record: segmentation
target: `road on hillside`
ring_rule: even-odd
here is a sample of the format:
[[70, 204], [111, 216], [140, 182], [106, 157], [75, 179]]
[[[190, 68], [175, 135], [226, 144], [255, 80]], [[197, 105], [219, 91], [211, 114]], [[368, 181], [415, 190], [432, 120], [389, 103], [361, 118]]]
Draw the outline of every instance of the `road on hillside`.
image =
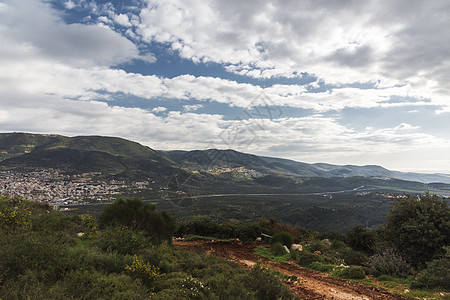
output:
[[228, 242], [218, 241], [209, 242], [205, 241], [191, 241], [187, 242], [181, 241], [175, 241], [174, 244], [179, 247], [191, 250], [201, 247], [205, 253], [215, 255], [236, 263], [248, 270], [252, 267], [259, 261], [264, 265], [280, 272], [288, 276], [296, 276], [299, 281], [283, 281], [290, 289], [290, 290], [303, 299], [331, 299], [356, 300], [385, 299], [383, 300], [408, 299], [403, 297], [385, 292], [375, 288], [360, 284], [352, 283], [348, 281], [330, 277], [326, 274], [304, 269], [294, 262], [284, 263], [279, 263], [273, 262], [254, 253], [255, 248], [264, 244], [255, 242], [245, 243], [237, 241]]

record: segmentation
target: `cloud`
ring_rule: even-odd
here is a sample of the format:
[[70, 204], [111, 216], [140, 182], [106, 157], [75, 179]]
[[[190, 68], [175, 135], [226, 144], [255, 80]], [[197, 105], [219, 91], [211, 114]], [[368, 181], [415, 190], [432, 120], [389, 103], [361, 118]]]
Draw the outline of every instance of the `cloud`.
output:
[[151, 111], [155, 113], [158, 113], [167, 111], [167, 108], [165, 107], [156, 107], [151, 110]]
[[203, 107], [203, 105], [199, 104], [196, 104], [192, 105], [184, 105], [183, 108], [184, 111], [187, 112], [191, 111], [195, 111]]
[[128, 15], [124, 14], [118, 14], [120, 15], [115, 15], [114, 18], [115, 22], [120, 25], [128, 27], [132, 26], [131, 25], [131, 23], [129, 19]]
[[401, 131], [408, 130], [417, 129], [420, 127], [416, 126], [412, 126], [411, 124], [405, 123], [401, 123], [401, 124], [395, 127], [394, 130], [397, 131]]
[[[118, 136], [138, 141], [157, 149], [179, 149], [230, 148], [259, 154], [288, 157], [306, 161], [359, 161], [367, 163], [379, 155], [400, 155], [407, 152], [427, 153], [426, 149], [447, 149], [440, 152], [448, 160], [449, 135], [443, 130], [434, 133], [421, 111], [425, 110], [442, 114], [450, 112], [448, 97], [450, 66], [447, 41], [448, 29], [443, 26], [445, 18], [438, 12], [446, 10], [445, 3], [437, 1], [424, 7], [419, 3], [359, 1], [273, 1], [231, 2], [215, 1], [151, 1], [142, 9], [118, 10], [111, 3], [100, 5], [90, 1], [67, 1], [64, 6], [71, 12], [89, 8], [92, 18], [87, 23], [65, 24], [61, 13], [46, 2], [26, 0], [0, 2], [0, 131], [24, 131], [72, 135], [89, 134]], [[185, 74], [169, 78], [162, 75], [146, 75], [124, 71], [117, 66], [130, 61], [154, 62], [156, 57], [148, 51], [155, 42], [170, 47], [171, 56], [178, 54], [203, 66], [209, 62], [217, 62], [230, 72], [258, 78], [272, 78], [275, 83], [280, 77], [299, 77], [303, 72], [316, 75], [317, 81], [307, 84], [273, 84], [266, 86], [213, 77]], [[385, 119], [372, 113], [372, 125], [359, 115], [360, 124], [342, 116], [346, 110], [372, 112], [396, 109], [414, 113], [414, 118]], [[150, 102], [140, 108], [122, 103], [128, 99], [136, 99], [140, 103]], [[238, 114], [234, 121], [222, 115], [222, 108]], [[440, 128], [446, 128], [445, 116], [435, 116]], [[176, 102], [181, 111], [175, 111], [163, 101]], [[273, 109], [274, 114], [263, 116], [264, 108]], [[423, 16], [416, 16], [415, 7], [422, 7]], [[217, 113], [203, 113], [202, 106]], [[409, 158], [418, 161], [419, 157], [411, 154]], [[414, 17], [427, 24], [415, 23]]]
[[[37, 57], [51, 59], [63, 64], [70, 64], [76, 66], [91, 66], [102, 65], [107, 66], [119, 64], [140, 56], [137, 46], [124, 37], [105, 26], [78, 24], [65, 24], [56, 11], [51, 8], [49, 4], [40, 1], [24, 0], [7, 1], [0, 12], [1, 23], [0, 32], [4, 49], [1, 54], [4, 59], [6, 55], [23, 55], [30, 58]], [[16, 47], [20, 48], [16, 54]]]
[[417, 89], [427, 89], [427, 81], [434, 83], [433, 93], [448, 94], [450, 70], [450, 50], [447, 42], [450, 37], [448, 21], [449, 2], [444, 0], [431, 2], [409, 1], [347, 1], [336, 3], [332, 1], [254, 1], [250, 3], [235, 1], [210, 1], [206, 2], [173, 0], [169, 1], [149, 0], [146, 8], [142, 9], [137, 33], [145, 40], [167, 43], [183, 57], [198, 62], [212, 61], [223, 64], [227, 70], [243, 75], [262, 78], [282, 76], [293, 77], [302, 72], [313, 74], [328, 83], [375, 82], [381, 87], [410, 83]]

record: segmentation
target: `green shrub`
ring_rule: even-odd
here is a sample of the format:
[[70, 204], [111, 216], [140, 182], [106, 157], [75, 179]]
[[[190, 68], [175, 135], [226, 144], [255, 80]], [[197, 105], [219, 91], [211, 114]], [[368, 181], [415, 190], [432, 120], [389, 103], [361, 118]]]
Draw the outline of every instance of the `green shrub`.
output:
[[147, 262], [144, 262], [137, 257], [137, 255], [134, 255], [133, 263], [130, 265], [128, 265], [124, 268], [127, 270], [131, 277], [142, 280], [143, 283], [149, 286], [155, 281], [162, 277], [165, 275], [161, 273], [159, 268]]
[[75, 270], [80, 268], [87, 269], [95, 269], [102, 272], [107, 273], [120, 273], [124, 271], [126, 265], [131, 264], [133, 260], [133, 256], [129, 255], [124, 255], [120, 254], [116, 251], [103, 251], [96, 247], [88, 248], [78, 248], [70, 249], [69, 253], [70, 257], [69, 269]]
[[31, 211], [28, 210], [28, 208], [21, 209], [17, 208], [12, 208], [7, 207], [0, 209], [0, 231], [4, 231], [6, 232], [21, 228], [27, 229], [31, 229]]
[[281, 256], [287, 254], [287, 252], [286, 252], [283, 244], [279, 242], [278, 242], [271, 245], [271, 251], [273, 255], [277, 256]]
[[36, 231], [48, 233], [62, 232], [63, 231], [70, 234], [75, 234], [77, 231], [77, 227], [80, 227], [76, 223], [75, 219], [67, 216], [60, 212], [51, 210], [49, 213], [42, 214], [38, 216], [33, 217], [32, 223], [33, 225], [33, 230]]
[[133, 229], [144, 231], [153, 238], [154, 243], [159, 244], [163, 241], [167, 241], [170, 245], [172, 238], [177, 229], [177, 225], [175, 219], [165, 211], [159, 212], [155, 211], [155, 205], [146, 203], [137, 198], [125, 200], [121, 199], [108, 206], [103, 212], [100, 217], [100, 221], [102, 225], [123, 225]]
[[323, 253], [328, 249], [328, 245], [326, 245], [323, 243], [317, 240], [314, 240], [309, 244], [308, 249], [310, 252], [321, 251], [319, 252]]
[[95, 271], [78, 270], [68, 273], [63, 282], [59, 284], [65, 292], [67, 298], [78, 299], [143, 299], [147, 298], [147, 290], [137, 281], [123, 274], [111, 274], [105, 275]]
[[270, 240], [270, 244], [281, 243], [282, 245], [286, 245], [289, 249], [290, 248], [294, 241], [294, 239], [292, 235], [290, 233], [286, 232], [280, 232], [273, 234]]
[[302, 266], [304, 267], [308, 267], [310, 265], [314, 262], [321, 262], [322, 260], [322, 258], [318, 255], [312, 253], [306, 252], [301, 252], [297, 254], [297, 263]]
[[354, 250], [351, 248], [345, 248], [340, 251], [341, 258], [342, 257], [347, 265], [364, 265], [367, 261], [368, 257], [365, 253], [358, 251]]
[[133, 254], [137, 253], [144, 248], [151, 245], [151, 240], [144, 232], [131, 229], [127, 227], [123, 226], [113, 226], [107, 228], [103, 230], [97, 240], [95, 240], [93, 244], [97, 246], [104, 251], [116, 251], [121, 254]]
[[331, 241], [331, 248], [336, 250], [340, 249], [345, 248], [346, 244], [342, 241], [340, 240], [334, 239], [332, 240]]
[[372, 256], [368, 259], [367, 266], [371, 268], [376, 275], [389, 275], [399, 277], [406, 277], [411, 274], [412, 269], [410, 265], [399, 255], [392, 250], [387, 250], [380, 254], [376, 254]]
[[67, 245], [66, 241], [60, 239], [58, 235], [46, 235], [31, 231], [17, 232], [12, 235], [0, 235], [0, 270], [6, 273], [3, 276], [4, 280], [17, 278], [17, 276], [25, 274], [28, 270], [35, 270], [39, 271], [40, 280], [47, 282], [51, 282], [60, 279], [63, 272], [68, 261], [67, 250]]
[[[267, 258], [272, 261], [277, 262], [282, 262], [287, 263], [290, 257], [296, 259], [295, 253], [294, 252], [288, 253], [284, 252], [284, 254], [280, 255], [275, 255], [270, 248], [261, 247], [257, 247], [254, 251], [257, 255]], [[278, 252], [281, 253], [281, 252], [282, 251]]]
[[334, 269], [334, 265], [330, 264], [323, 264], [319, 262], [315, 261], [317, 262], [312, 262], [308, 267], [313, 270], [315, 270], [321, 272], [328, 272]]
[[392, 243], [400, 255], [409, 263], [415, 267], [423, 268], [430, 261], [443, 253], [443, 246], [450, 245], [450, 208], [447, 202], [434, 195], [427, 194], [418, 197], [411, 195], [395, 200], [392, 207], [387, 215], [387, 222], [385, 228], [387, 240]]
[[450, 290], [450, 246], [445, 247], [446, 253], [443, 257], [433, 260], [427, 264], [427, 268], [421, 271], [417, 276], [414, 281], [412, 285], [413, 288], [425, 288], [429, 289], [438, 288]]
[[363, 279], [367, 276], [366, 275], [362, 267], [360, 266], [350, 266], [349, 268], [341, 269], [343, 270], [339, 273], [339, 277], [345, 278], [348, 279]]
[[257, 263], [252, 269], [250, 273], [250, 277], [248, 283], [256, 293], [257, 299], [265, 299], [269, 300], [276, 299], [296, 299], [289, 291], [276, 277], [272, 275], [268, 269], [261, 265], [262, 264]]
[[357, 251], [361, 251], [366, 253], [369, 255], [373, 254], [373, 251], [375, 243], [375, 234], [364, 227], [360, 225], [357, 225], [347, 232], [346, 237], [346, 241], [350, 247]]

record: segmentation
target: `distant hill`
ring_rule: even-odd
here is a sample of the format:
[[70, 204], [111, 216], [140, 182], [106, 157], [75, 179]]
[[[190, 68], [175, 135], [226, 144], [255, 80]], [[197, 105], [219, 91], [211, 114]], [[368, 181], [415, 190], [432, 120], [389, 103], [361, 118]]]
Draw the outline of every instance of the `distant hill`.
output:
[[75, 173], [90, 172], [100, 172], [106, 176], [114, 176], [126, 179], [150, 178], [157, 180], [174, 175], [188, 176], [188, 173], [153, 149], [121, 138], [93, 136], [67, 137], [55, 135], [42, 135], [22, 133], [13, 133], [11, 134], [0, 134], [0, 166], [7, 168], [23, 169], [36, 168], [53, 168]]
[[199, 183], [210, 193], [219, 192], [230, 192], [249, 193], [254, 191], [271, 193], [288, 192], [319, 192], [332, 186], [334, 190], [344, 190], [357, 188], [361, 185], [378, 188], [388, 187], [389, 191], [403, 188], [407, 185], [412, 192], [415, 186], [420, 190], [447, 189], [445, 185], [425, 185], [429, 183], [450, 183], [450, 175], [408, 173], [394, 172], [377, 165], [361, 166], [346, 165], [342, 166], [322, 163], [310, 164], [284, 159], [260, 156], [229, 150], [158, 151], [134, 142], [117, 137], [88, 136], [68, 137], [57, 135], [48, 135], [21, 133], [2, 133], [0, 137], [0, 168], [9, 169], [52, 168], [74, 173], [91, 172], [101, 172], [103, 176], [110, 176], [131, 180], [149, 178], [166, 185], [175, 176], [178, 186], [188, 178], [192, 181]]
[[333, 177], [370, 177], [399, 179], [409, 181], [414, 181], [424, 183], [445, 183], [450, 184], [450, 175], [438, 174], [402, 173], [404, 172], [391, 171], [380, 166], [374, 165], [361, 166], [349, 165], [342, 166], [323, 163], [308, 164], [287, 159], [260, 156], [238, 152], [233, 150], [226, 150], [208, 149], [210, 150], [178, 151], [166, 151], [162, 152], [165, 156], [174, 162], [186, 168], [193, 170], [205, 170], [214, 168], [235, 167], [243, 167], [257, 171], [261, 173], [270, 175], [289, 176], [322, 177], [330, 178]]

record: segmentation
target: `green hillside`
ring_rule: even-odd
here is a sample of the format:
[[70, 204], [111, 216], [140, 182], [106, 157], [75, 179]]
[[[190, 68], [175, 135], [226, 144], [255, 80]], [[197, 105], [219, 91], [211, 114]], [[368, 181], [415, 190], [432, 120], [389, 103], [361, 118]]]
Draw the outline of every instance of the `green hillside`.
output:
[[83, 137], [66, 137], [54, 135], [40, 135], [20, 133], [15, 134], [0, 134], [0, 145], [3, 155], [0, 161], [0, 166], [7, 169], [25, 170], [32, 168], [53, 168], [72, 173], [95, 172], [101, 172], [103, 176], [112, 176], [131, 180], [149, 178], [159, 181], [165, 181], [167, 177], [175, 175], [187, 177], [188, 173], [177, 166], [159, 153], [148, 147], [120, 138], [95, 136]]

